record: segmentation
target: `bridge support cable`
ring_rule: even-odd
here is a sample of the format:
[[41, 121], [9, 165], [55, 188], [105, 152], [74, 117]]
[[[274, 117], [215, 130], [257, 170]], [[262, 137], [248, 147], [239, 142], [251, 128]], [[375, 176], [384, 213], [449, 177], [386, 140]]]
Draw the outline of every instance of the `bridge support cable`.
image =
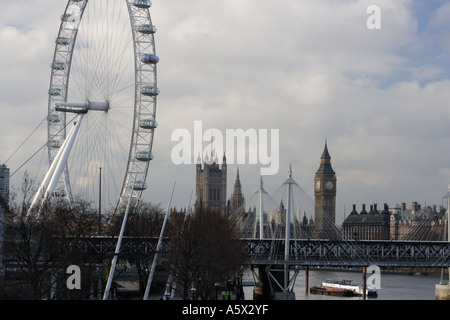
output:
[[[260, 239], [263, 239], [264, 237], [264, 210], [263, 199], [263, 195], [265, 192], [265, 191], [263, 187], [263, 180], [261, 175], [260, 180], [260, 186], [258, 191], [259, 193], [259, 233]], [[256, 228], [256, 223], [255, 226]]]
[[412, 221], [412, 230], [401, 240], [422, 241], [444, 241], [449, 238], [446, 233], [447, 226], [445, 225], [446, 217], [445, 212], [443, 208], [438, 211], [434, 210], [429, 207], [429, 212], [427, 207], [423, 209], [422, 213], [416, 213], [415, 220]]
[[270, 221], [273, 214], [277, 209], [279, 205], [268, 193], [263, 186], [263, 179], [260, 177], [257, 190], [254, 193], [250, 198], [245, 200], [245, 202], [233, 212], [231, 212], [229, 217], [232, 223], [238, 226], [242, 238], [272, 239], [277, 237], [275, 233], [274, 225], [273, 221]]
[[170, 212], [170, 208], [174, 191], [175, 189], [176, 182], [174, 182], [173, 188], [170, 197], [165, 216], [161, 230], [156, 250], [148, 279], [144, 295], [143, 300], [148, 300], [149, 295], [152, 282], [158, 259], [158, 256], [161, 249], [163, 237], [168, 218]]
[[[449, 192], [442, 198], [445, 199], [446, 197], [447, 207], [446, 213], [447, 223], [447, 241], [450, 245], [450, 181], [449, 183], [448, 190]], [[450, 285], [450, 265], [448, 269], [449, 277], [448, 281], [449, 279], [448, 285]]]
[[[108, 278], [103, 297], [103, 301], [109, 299], [111, 286], [114, 275], [117, 262], [120, 251], [122, 241], [128, 216], [130, 207], [131, 207], [131, 202], [132, 196], [130, 196], [128, 200], [128, 202], [126, 210], [124, 215], [120, 232], [118, 240], [116, 246], [114, 254], [114, 256], [111, 263], [111, 267]], [[131, 188], [131, 194], [133, 194], [134, 188], [136, 183], [137, 173], [137, 171]]]
[[[290, 229], [291, 224], [290, 220], [292, 207], [292, 186], [297, 184], [292, 177], [292, 168], [290, 164], [289, 168], [287, 180], [282, 184], [287, 186], [287, 207], [285, 227], [285, 260], [286, 264], [284, 266], [284, 286], [283, 291], [286, 295], [288, 293], [290, 281], [289, 278], [289, 267], [288, 263], [290, 259], [290, 251], [291, 227]], [[296, 273], [293, 278], [295, 284]]]

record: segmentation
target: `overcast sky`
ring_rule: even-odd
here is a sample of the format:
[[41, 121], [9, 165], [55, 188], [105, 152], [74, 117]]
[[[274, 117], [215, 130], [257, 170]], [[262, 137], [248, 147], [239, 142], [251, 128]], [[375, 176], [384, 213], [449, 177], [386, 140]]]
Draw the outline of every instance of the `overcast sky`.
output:
[[[158, 86], [161, 91], [157, 106], [158, 127], [153, 146], [155, 160], [151, 163], [145, 200], [167, 204], [174, 180], [177, 184], [172, 205], [187, 206], [191, 190], [195, 190], [195, 165], [174, 165], [171, 160], [171, 151], [177, 143], [170, 140], [173, 130], [183, 128], [193, 132], [195, 121], [202, 121], [203, 129], [216, 128], [225, 133], [225, 129], [279, 129], [280, 147], [280, 166], [277, 175], [263, 176], [267, 192], [274, 192], [286, 178], [288, 167], [292, 163], [293, 176], [303, 190], [313, 198], [314, 174], [318, 168], [326, 137], [333, 167], [338, 178], [336, 212], [338, 221], [351, 211], [351, 204], [389, 204], [418, 202], [424, 205], [441, 204], [450, 180], [450, 112], [449, 102], [450, 84], [450, 2], [437, 0], [320, 0], [154, 0], [151, 12], [153, 22], [157, 27], [156, 48], [160, 61], [158, 65]], [[3, 0], [0, 16], [0, 162], [4, 162], [47, 114], [47, 95], [54, 44], [65, 2], [60, 0]], [[258, 186], [260, 165], [238, 165], [245, 198], [250, 198]], [[6, 163], [13, 172], [46, 137], [45, 125], [35, 133], [27, 150], [22, 150]], [[366, 23], [371, 15], [365, 11], [370, 4], [380, 7], [381, 29], [368, 29]], [[236, 164], [228, 166], [228, 198], [231, 194], [237, 168]], [[17, 173], [12, 182], [16, 184], [23, 173]], [[32, 161], [45, 164], [43, 155]]]

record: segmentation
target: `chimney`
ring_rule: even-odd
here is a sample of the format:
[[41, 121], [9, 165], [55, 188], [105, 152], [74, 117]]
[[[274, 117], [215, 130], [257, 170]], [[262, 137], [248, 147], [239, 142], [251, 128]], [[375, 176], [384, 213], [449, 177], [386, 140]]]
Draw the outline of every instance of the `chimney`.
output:
[[412, 201], [412, 206], [411, 208], [413, 213], [417, 212], [419, 208], [418, 205], [418, 204], [415, 200], [413, 203]]
[[365, 204], [362, 204], [362, 212], [361, 210], [360, 214], [367, 214], [367, 211], [365, 209]]
[[401, 206], [401, 212], [405, 211], [406, 209], [406, 203], [402, 203]]

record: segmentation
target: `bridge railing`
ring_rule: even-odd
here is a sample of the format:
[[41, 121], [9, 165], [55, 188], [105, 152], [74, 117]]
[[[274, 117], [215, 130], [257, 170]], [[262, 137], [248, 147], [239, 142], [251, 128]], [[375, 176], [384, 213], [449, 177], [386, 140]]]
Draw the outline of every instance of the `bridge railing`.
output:
[[[429, 242], [421, 241], [339, 241], [319, 239], [291, 239], [289, 257], [286, 262], [283, 239], [242, 239], [248, 256], [247, 263], [252, 264], [275, 264], [333, 266], [366, 266], [374, 264], [380, 266], [450, 267], [450, 242], [434, 241]], [[101, 257], [113, 257], [118, 237], [104, 237], [91, 237], [67, 239], [55, 239], [55, 241], [64, 241], [67, 250], [75, 249], [83, 253]], [[157, 241], [157, 237], [124, 237], [121, 248], [121, 255], [130, 257], [151, 255], [155, 253]], [[161, 251], [165, 252], [170, 250], [170, 240], [165, 237]]]
[[[114, 255], [115, 249], [119, 238], [115, 236], [92, 236], [90, 237], [64, 237], [66, 238], [55, 237], [55, 241], [61, 242], [60, 247], [66, 250], [76, 250], [84, 254], [97, 255], [103, 257], [110, 257]], [[157, 245], [158, 239], [157, 237], [146, 237], [124, 236], [122, 241], [120, 253], [123, 256], [138, 256], [154, 254]], [[164, 239], [162, 251], [166, 251], [168, 242], [167, 239]]]
[[253, 264], [283, 264], [344, 266], [365, 266], [373, 264], [380, 266], [413, 266], [436, 267], [450, 267], [450, 243], [444, 242], [400, 241], [338, 241], [318, 239], [314, 240], [299, 239], [290, 241], [290, 249], [288, 261], [285, 257], [284, 246], [284, 240], [278, 239], [271, 240], [243, 239], [248, 255], [249, 262]]

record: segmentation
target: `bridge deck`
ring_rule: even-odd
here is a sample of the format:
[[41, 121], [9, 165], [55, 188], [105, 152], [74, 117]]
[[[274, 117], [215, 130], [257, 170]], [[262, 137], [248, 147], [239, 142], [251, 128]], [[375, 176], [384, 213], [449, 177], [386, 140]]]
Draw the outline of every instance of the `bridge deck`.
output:
[[[314, 240], [308, 239], [291, 239], [289, 259], [285, 260], [284, 239], [242, 239], [248, 256], [246, 264], [259, 265], [272, 265], [281, 264], [311, 266], [367, 266], [372, 265], [398, 267], [450, 267], [450, 243], [441, 241], [338, 241], [318, 239]], [[76, 244], [69, 242], [68, 250], [74, 249], [74, 246], [86, 254], [95, 255], [104, 258], [113, 256], [118, 237], [105, 237], [86, 237], [77, 239]], [[123, 237], [120, 255], [124, 257], [153, 255], [156, 251], [157, 237]], [[165, 237], [161, 251], [166, 252], [170, 249], [170, 239]]]
[[450, 242], [401, 241], [348, 241], [314, 240], [299, 239], [290, 241], [290, 250], [289, 259], [285, 260], [284, 245], [284, 240], [275, 239], [273, 240], [243, 239], [249, 256], [248, 263], [256, 265], [261, 264], [281, 264], [315, 266], [366, 266], [371, 265], [399, 267], [450, 267]]

